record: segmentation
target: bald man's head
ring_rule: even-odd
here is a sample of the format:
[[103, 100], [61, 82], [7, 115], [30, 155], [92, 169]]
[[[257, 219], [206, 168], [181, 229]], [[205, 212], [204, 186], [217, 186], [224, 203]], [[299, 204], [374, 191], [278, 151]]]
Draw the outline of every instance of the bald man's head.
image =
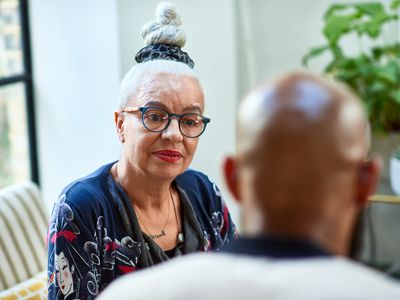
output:
[[[242, 154], [253, 153], [261, 148], [264, 155], [269, 156], [270, 152], [279, 148], [278, 153], [274, 153], [274, 159], [282, 155], [281, 150], [290, 151], [291, 156], [296, 155], [295, 149], [312, 152], [323, 153], [324, 157], [332, 155], [337, 159], [348, 162], [355, 161], [365, 158], [368, 148], [367, 122], [360, 101], [348, 89], [336, 82], [305, 72], [293, 72], [272, 83], [259, 87], [248, 95], [242, 102], [239, 109], [238, 122], [238, 149]], [[295, 144], [297, 138], [301, 139], [303, 143]], [[265, 146], [270, 150], [266, 152]]]
[[[245, 226], [276, 234], [307, 235], [322, 235], [332, 231], [332, 226], [345, 226], [340, 224], [339, 214], [350, 216], [344, 220], [348, 228], [341, 229], [348, 232], [355, 222], [350, 215], [355, 216], [357, 212], [353, 207], [360, 194], [360, 180], [369, 144], [367, 122], [360, 101], [345, 87], [333, 81], [305, 72], [293, 72], [272, 83], [261, 86], [249, 94], [240, 105], [238, 116], [238, 128], [236, 169], [238, 181], [236, 191], [237, 197], [243, 200], [244, 209], [243, 218]], [[363, 194], [362, 198], [363, 202], [368, 196]], [[261, 220], [256, 224], [251, 219]], [[351, 206], [352, 210], [344, 210]]]

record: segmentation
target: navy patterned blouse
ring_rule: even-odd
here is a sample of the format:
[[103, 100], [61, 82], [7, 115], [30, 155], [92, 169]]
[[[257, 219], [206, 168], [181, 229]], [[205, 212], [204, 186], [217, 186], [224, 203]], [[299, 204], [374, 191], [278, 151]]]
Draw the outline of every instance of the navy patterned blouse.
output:
[[185, 241], [172, 250], [166, 253], [147, 235], [141, 231], [138, 221], [129, 199], [123, 189], [112, 178], [110, 170], [114, 162], [100, 168], [91, 174], [72, 183], [64, 189], [54, 206], [48, 232], [48, 299], [92, 299], [112, 281], [121, 275], [156, 264], [178, 255], [199, 251], [219, 250], [236, 237], [237, 233], [226, 206], [217, 187], [205, 174], [189, 169], [177, 177], [173, 183], [179, 194], [181, 202], [181, 217]]

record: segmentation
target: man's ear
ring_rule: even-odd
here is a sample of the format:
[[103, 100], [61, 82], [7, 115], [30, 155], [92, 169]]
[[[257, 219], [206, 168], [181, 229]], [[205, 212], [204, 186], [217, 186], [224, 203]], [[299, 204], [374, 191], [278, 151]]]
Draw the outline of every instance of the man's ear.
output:
[[237, 172], [237, 163], [236, 161], [233, 157], [229, 156], [225, 158], [223, 165], [224, 176], [226, 184], [229, 190], [237, 202], [240, 202], [239, 183]]
[[124, 131], [124, 121], [122, 115], [123, 114], [119, 111], [115, 111], [114, 114], [114, 119], [117, 131], [118, 137], [121, 143], [123, 143], [125, 142]]
[[362, 206], [368, 205], [368, 198], [374, 193], [379, 180], [380, 175], [382, 167], [382, 159], [379, 157], [373, 157], [373, 158], [364, 162], [363, 163], [359, 171], [357, 202]]

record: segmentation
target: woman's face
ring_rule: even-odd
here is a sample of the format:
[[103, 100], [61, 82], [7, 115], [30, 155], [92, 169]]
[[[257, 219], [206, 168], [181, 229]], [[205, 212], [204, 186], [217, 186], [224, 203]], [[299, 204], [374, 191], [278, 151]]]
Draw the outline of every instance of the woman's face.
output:
[[[168, 127], [163, 132], [152, 132], [146, 129], [142, 124], [140, 111], [134, 113], [121, 113], [117, 119], [117, 126], [120, 138], [123, 143], [123, 159], [128, 162], [128, 168], [133, 169], [137, 172], [155, 178], [174, 178], [186, 170], [192, 161], [198, 142], [198, 138], [188, 138], [182, 135], [179, 128], [177, 119], [172, 119]], [[143, 107], [144, 106], [153, 106], [162, 108], [171, 113], [180, 114], [194, 112], [194, 113], [203, 114], [204, 106], [204, 96], [197, 80], [189, 76], [179, 76], [175, 74], [161, 73], [152, 75], [148, 75], [141, 84], [135, 97], [129, 101], [129, 106]]]

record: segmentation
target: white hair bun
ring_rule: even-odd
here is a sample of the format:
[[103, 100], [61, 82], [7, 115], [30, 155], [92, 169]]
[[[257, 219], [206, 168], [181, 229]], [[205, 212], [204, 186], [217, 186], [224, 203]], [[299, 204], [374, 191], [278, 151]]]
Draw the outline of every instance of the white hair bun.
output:
[[182, 47], [185, 45], [186, 39], [185, 33], [183, 31], [180, 27], [181, 23], [182, 24], [180, 16], [177, 12], [175, 7], [172, 3], [168, 2], [162, 2], [157, 6], [156, 11], [156, 17], [157, 21], [148, 23], [143, 26], [142, 31], [142, 36], [144, 40], [146, 45], [162, 44], [166, 44], [171, 45]]

